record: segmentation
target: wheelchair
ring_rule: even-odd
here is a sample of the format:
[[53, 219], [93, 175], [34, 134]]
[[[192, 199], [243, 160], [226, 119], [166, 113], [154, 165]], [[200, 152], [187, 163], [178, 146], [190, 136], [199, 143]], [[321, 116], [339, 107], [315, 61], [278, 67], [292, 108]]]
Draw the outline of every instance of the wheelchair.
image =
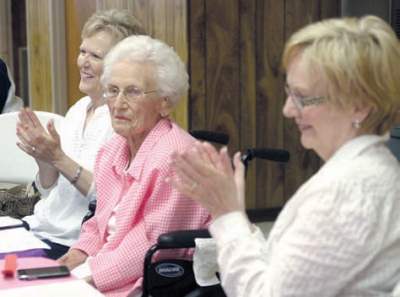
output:
[[[226, 296], [222, 288], [219, 284], [211, 286], [201, 287], [195, 281], [191, 260], [177, 259], [164, 259], [159, 261], [153, 262], [153, 256], [158, 252], [163, 250], [189, 248], [195, 248], [195, 238], [210, 238], [209, 230], [203, 229], [201, 230], [185, 230], [170, 232], [159, 236], [157, 243], [152, 246], [147, 252], [144, 259], [143, 286], [142, 297], [210, 297], [222, 297]], [[288, 162], [289, 158], [289, 154], [287, 151], [278, 149], [248, 149], [242, 156], [242, 161], [247, 169], [249, 163], [252, 159], [257, 158], [280, 162]], [[267, 209], [250, 209], [246, 210], [248, 217], [252, 223], [269, 222], [275, 221], [282, 208], [269, 208]]]

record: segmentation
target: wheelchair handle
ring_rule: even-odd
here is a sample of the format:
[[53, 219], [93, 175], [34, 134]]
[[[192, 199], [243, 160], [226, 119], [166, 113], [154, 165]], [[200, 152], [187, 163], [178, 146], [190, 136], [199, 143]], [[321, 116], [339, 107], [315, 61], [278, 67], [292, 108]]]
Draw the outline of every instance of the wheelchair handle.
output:
[[290, 158], [290, 155], [288, 151], [281, 149], [258, 148], [257, 148], [252, 148], [254, 149], [247, 149], [245, 153], [241, 155], [241, 159], [245, 166], [247, 167], [249, 161], [250, 161], [254, 158], [259, 158], [272, 161], [281, 162], [288, 162]]
[[159, 236], [157, 244], [159, 249], [167, 249], [180, 247], [181, 248], [190, 248], [195, 247], [195, 238], [207, 238], [212, 237], [207, 229], [199, 229], [197, 230], [184, 230], [174, 231], [163, 234]]
[[202, 140], [216, 143], [224, 145], [227, 145], [229, 142], [229, 135], [226, 134], [221, 132], [217, 132], [204, 130], [193, 130], [189, 132], [192, 136], [200, 140]]

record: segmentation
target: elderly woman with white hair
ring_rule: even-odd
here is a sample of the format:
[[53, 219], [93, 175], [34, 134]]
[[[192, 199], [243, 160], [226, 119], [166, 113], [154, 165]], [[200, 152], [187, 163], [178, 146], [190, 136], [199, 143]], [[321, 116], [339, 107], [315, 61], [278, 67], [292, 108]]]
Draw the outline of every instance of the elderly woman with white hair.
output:
[[97, 194], [97, 208], [94, 217], [84, 224], [78, 241], [60, 261], [86, 278], [91, 283], [108, 296], [125, 296], [130, 292], [140, 288], [142, 282], [143, 260], [146, 252], [162, 233], [174, 230], [204, 227], [209, 219], [208, 212], [192, 200], [181, 194], [164, 181], [172, 174], [170, 156], [175, 151], [183, 151], [194, 144], [194, 138], [170, 119], [168, 115], [188, 88], [188, 76], [183, 63], [173, 49], [160, 41], [146, 36], [132, 36], [119, 43], [105, 58], [102, 80], [104, 88], [104, 97], [107, 101], [110, 110], [115, 136], [100, 149], [95, 165], [94, 177]]
[[124, 38], [134, 34], [144, 34], [144, 30], [138, 20], [127, 10], [110, 9], [103, 11], [98, 11], [91, 16], [84, 25], [81, 36], [82, 40], [77, 60], [80, 75], [79, 90], [86, 95], [69, 108], [59, 130], [56, 129], [53, 121], [49, 121], [44, 127], [31, 109], [23, 109], [19, 114], [19, 122], [17, 126], [17, 135], [20, 141], [17, 145], [22, 150], [34, 158], [38, 165], [38, 172], [35, 182], [42, 198], [35, 206], [34, 213], [23, 218], [27, 228], [36, 236], [49, 245], [51, 249], [46, 249], [46, 256], [53, 259], [57, 259], [66, 253], [72, 244], [76, 242], [79, 237], [82, 221], [88, 210], [89, 202], [96, 198], [90, 190], [93, 178], [92, 173], [97, 152], [103, 143], [110, 138], [113, 132], [108, 108], [103, 99], [103, 92], [100, 80], [103, 70], [103, 59], [112, 47]]

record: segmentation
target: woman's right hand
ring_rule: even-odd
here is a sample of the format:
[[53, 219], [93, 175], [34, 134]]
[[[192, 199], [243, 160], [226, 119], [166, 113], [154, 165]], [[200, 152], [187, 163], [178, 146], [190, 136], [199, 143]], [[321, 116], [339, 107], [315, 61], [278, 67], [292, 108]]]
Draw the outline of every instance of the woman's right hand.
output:
[[17, 145], [22, 150], [36, 159], [39, 165], [42, 162], [52, 165], [56, 162], [62, 159], [65, 155], [61, 148], [60, 138], [55, 128], [54, 121], [50, 120], [47, 125], [47, 130], [43, 127], [35, 113], [28, 108], [24, 108], [19, 113], [19, 121], [17, 124], [17, 135], [20, 141]]
[[66, 266], [71, 270], [75, 268], [81, 264], [84, 263], [88, 256], [87, 254], [82, 251], [78, 249], [70, 249], [66, 254], [57, 260], [61, 265], [65, 265]]
[[214, 219], [229, 212], [238, 211], [244, 211], [245, 205], [245, 197], [244, 166], [240, 160], [240, 153], [236, 153], [234, 159], [234, 170], [232, 167], [231, 160], [228, 154], [226, 147], [219, 152], [210, 144], [197, 142], [193, 148], [183, 153], [175, 153], [172, 157], [172, 164], [175, 170], [175, 175], [169, 179], [170, 183], [181, 192], [195, 200], [208, 209]]

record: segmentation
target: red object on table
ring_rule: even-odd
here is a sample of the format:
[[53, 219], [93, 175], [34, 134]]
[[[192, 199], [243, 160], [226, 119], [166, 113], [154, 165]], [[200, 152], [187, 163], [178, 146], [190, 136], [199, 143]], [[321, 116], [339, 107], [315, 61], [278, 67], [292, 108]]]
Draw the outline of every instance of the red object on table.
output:
[[17, 255], [15, 254], [8, 254], [10, 255], [6, 255], [4, 261], [4, 267], [2, 271], [4, 277], [6, 278], [10, 278], [14, 277], [16, 271], [17, 263]]

